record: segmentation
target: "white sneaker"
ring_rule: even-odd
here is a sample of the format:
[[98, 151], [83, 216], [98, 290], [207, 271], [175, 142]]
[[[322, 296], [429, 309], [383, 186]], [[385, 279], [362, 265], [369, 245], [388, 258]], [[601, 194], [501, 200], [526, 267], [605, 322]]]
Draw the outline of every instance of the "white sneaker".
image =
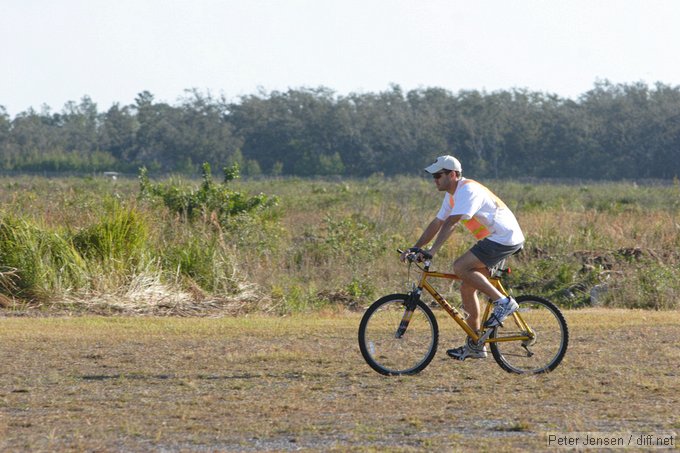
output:
[[482, 359], [487, 357], [487, 349], [485, 345], [480, 347], [475, 344], [470, 337], [467, 337], [466, 343], [462, 346], [452, 349], [447, 350], [447, 355], [462, 361], [468, 358]]
[[495, 307], [493, 313], [485, 323], [483, 326], [487, 328], [502, 325], [502, 323], [507, 317], [518, 309], [518, 303], [511, 297], [507, 297], [495, 303]]

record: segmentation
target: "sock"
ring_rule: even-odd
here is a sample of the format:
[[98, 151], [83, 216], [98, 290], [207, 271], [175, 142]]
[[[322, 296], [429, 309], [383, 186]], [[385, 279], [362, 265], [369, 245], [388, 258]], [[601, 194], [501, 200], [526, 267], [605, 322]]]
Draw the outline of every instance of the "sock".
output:
[[509, 298], [507, 297], [502, 297], [495, 301], [494, 304], [505, 303], [509, 302]]

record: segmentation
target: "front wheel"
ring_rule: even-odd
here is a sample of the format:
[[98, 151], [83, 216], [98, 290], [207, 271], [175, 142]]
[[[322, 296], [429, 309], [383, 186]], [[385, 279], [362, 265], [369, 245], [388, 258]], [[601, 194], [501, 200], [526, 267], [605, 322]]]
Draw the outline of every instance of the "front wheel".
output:
[[[496, 362], [505, 370], [512, 373], [525, 374], [545, 373], [553, 370], [560, 364], [567, 350], [569, 333], [566, 321], [560, 310], [552, 302], [537, 296], [517, 296], [518, 310], [507, 318], [504, 322], [504, 327], [497, 327], [490, 338], [498, 340], [508, 339], [510, 341], [495, 341], [490, 344], [491, 351]], [[531, 336], [530, 340], [510, 340], [510, 338], [520, 336]]]
[[393, 294], [382, 298], [373, 303], [366, 311], [361, 321], [358, 334], [359, 345], [362, 355], [368, 364], [377, 372], [386, 375], [394, 375], [415, 374], [423, 370], [431, 361], [435, 355], [438, 341], [438, 325], [435, 317], [430, 308], [418, 299], [410, 318], [407, 309], [407, 302], [410, 296], [405, 294]]

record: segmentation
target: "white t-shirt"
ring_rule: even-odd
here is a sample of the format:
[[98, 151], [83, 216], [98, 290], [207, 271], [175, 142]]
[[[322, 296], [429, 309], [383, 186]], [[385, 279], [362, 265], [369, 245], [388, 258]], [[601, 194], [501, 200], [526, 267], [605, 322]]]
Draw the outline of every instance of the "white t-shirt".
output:
[[461, 215], [463, 220], [469, 220], [473, 218], [488, 229], [490, 234], [486, 238], [497, 243], [510, 246], [522, 243], [525, 239], [517, 220], [509, 208], [494, 194], [488, 188], [477, 182], [462, 177], [453, 195], [446, 193], [440, 210], [437, 215], [438, 219], [443, 220], [454, 215]]

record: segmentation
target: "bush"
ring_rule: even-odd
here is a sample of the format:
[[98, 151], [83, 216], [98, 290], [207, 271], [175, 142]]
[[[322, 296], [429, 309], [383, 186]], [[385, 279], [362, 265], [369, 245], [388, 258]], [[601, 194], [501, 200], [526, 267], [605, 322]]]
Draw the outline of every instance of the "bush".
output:
[[230, 217], [243, 213], [249, 213], [266, 209], [275, 205], [277, 201], [276, 197], [269, 197], [263, 194], [252, 196], [235, 191], [228, 187], [229, 182], [239, 177], [238, 163], [224, 169], [224, 181], [220, 184], [215, 184], [212, 178], [210, 164], [203, 163], [202, 183], [198, 189], [186, 186], [178, 182], [151, 184], [146, 168], [140, 169], [139, 177], [140, 183], [140, 197], [153, 200], [160, 199], [168, 209], [189, 221], [193, 221], [200, 217], [207, 220], [217, 220], [220, 224], [225, 225]]
[[636, 308], [660, 310], [680, 308], [680, 270], [664, 264], [647, 262], [630, 272], [630, 270], [608, 284], [611, 289], [606, 298], [607, 305], [628, 308]]

